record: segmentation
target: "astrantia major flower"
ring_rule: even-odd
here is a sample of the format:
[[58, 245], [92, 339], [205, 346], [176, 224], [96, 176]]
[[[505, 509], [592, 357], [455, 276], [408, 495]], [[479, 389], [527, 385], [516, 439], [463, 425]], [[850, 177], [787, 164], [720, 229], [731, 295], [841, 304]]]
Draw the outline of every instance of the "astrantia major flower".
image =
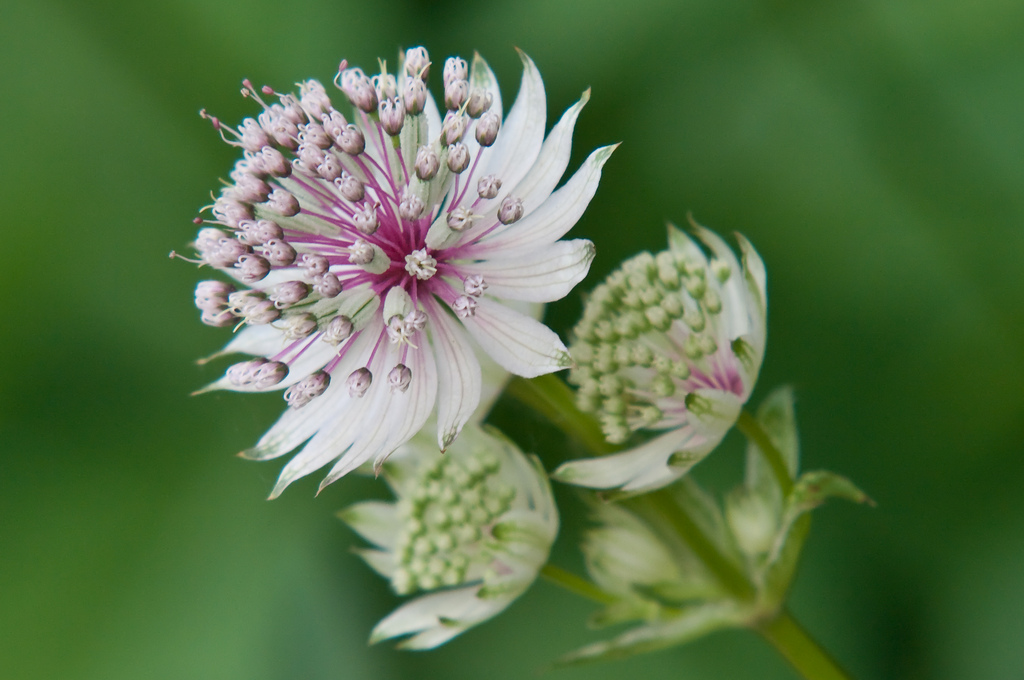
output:
[[[545, 94], [538, 70], [526, 55], [520, 92], [506, 118], [494, 74], [477, 54], [471, 67], [461, 58], [449, 58], [441, 69], [431, 64], [425, 48], [408, 49], [394, 74], [381, 62], [381, 73], [371, 77], [343, 62], [335, 81], [352, 106], [347, 116], [334, 107], [323, 85], [312, 80], [299, 84], [298, 96], [245, 84], [243, 94], [261, 104], [263, 112], [232, 130], [209, 116], [226, 141], [244, 152], [194, 243], [200, 261], [234, 278], [238, 285], [204, 280], [196, 290], [196, 302], [207, 325], [244, 327], [222, 353], [252, 354], [208, 388], [251, 392], [281, 389], [290, 408], [245, 457], [262, 460], [279, 457], [306, 443], [284, 468], [270, 496], [275, 497], [291, 482], [336, 460], [320, 488], [367, 462], [380, 464], [436, 412], [438, 448], [447, 449], [473, 413], [480, 399], [481, 375], [475, 351], [480, 348], [510, 373], [531, 377], [566, 368], [573, 362], [555, 332], [500, 301], [550, 302], [564, 296], [586, 275], [595, 250], [588, 240], [558, 240], [576, 223], [597, 189], [602, 167], [615, 147], [598, 148], [560, 189], [554, 190], [567, 166], [574, 124], [589, 95], [567, 111], [545, 140]], [[425, 86], [429, 71], [442, 71], [446, 112], [442, 116]]]
[[471, 627], [497, 615], [529, 587], [547, 558], [558, 529], [558, 516], [545, 471], [537, 458], [524, 456], [508, 439], [471, 423], [444, 457], [426, 455], [434, 445], [418, 436], [383, 466], [384, 476], [395, 492], [397, 502], [366, 501], [342, 511], [341, 518], [376, 547], [359, 551], [369, 565], [390, 581], [398, 595], [423, 594], [395, 610], [374, 628], [372, 642], [411, 634], [400, 646], [414, 650], [436, 647]]
[[764, 265], [752, 246], [741, 235], [742, 266], [728, 246], [715, 234], [694, 224], [695, 233], [710, 252], [710, 259], [695, 240], [670, 225], [669, 249], [655, 256], [644, 252], [628, 261], [592, 293], [578, 327], [572, 351], [579, 365], [569, 377], [579, 388], [580, 408], [599, 414], [607, 440], [620, 444], [638, 430], [662, 432], [648, 443], [613, 455], [564, 463], [553, 475], [561, 481], [594, 488], [615, 489], [633, 493], [660, 488], [679, 478], [715, 448], [736, 420], [755, 383], [764, 354], [766, 335], [766, 282]]

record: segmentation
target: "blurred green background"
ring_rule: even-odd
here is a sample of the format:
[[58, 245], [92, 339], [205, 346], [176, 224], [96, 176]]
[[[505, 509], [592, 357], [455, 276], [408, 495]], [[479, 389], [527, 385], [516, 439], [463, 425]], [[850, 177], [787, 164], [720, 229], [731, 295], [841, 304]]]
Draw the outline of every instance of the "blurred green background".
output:
[[[503, 616], [433, 653], [404, 653], [364, 643], [372, 625], [397, 604], [385, 585], [347, 550], [356, 538], [333, 517], [334, 510], [380, 490], [370, 480], [344, 480], [313, 499], [317, 474], [272, 503], [264, 501], [280, 466], [240, 461], [231, 454], [252, 444], [283, 408], [279, 397], [187, 396], [218, 371], [193, 362], [223, 344], [227, 332], [201, 326], [191, 300], [197, 272], [165, 255], [192, 240], [193, 217], [235, 158], [196, 113], [204, 106], [231, 123], [256, 111], [237, 91], [243, 76], [282, 89], [310, 76], [329, 82], [342, 56], [369, 70], [403, 46], [425, 43], [435, 59], [482, 50], [511, 102], [521, 73], [514, 45], [533, 56], [548, 86], [549, 123], [589, 85], [594, 95], [577, 128], [573, 167], [595, 146], [622, 140], [589, 211], [574, 232], [598, 243], [594, 272], [571, 298], [548, 308], [548, 321], [564, 335], [576, 319], [581, 295], [628, 254], [664, 247], [664, 221], [694, 217], [721, 232], [742, 231], [757, 245], [769, 268], [769, 351], [755, 401], [780, 382], [796, 386], [805, 468], [831, 468], [852, 477], [879, 502], [875, 510], [836, 504], [819, 513], [792, 598], [793, 612], [856, 676], [863, 678], [1024, 678], [1024, 275], [1024, 4], [1014, 0], [830, 2], [686, 0], [521, 0], [515, 3], [180, 0], [176, 2], [13, 0], [0, 13], [3, 244], [1, 276], [7, 306], [0, 345], [0, 676], [15, 679], [530, 678], [552, 658], [600, 635], [582, 627], [591, 605], [541, 582]], [[754, 635], [720, 633], [690, 646], [602, 666], [553, 671], [550, 678], [793, 678], [791, 671]], [[739, 442], [734, 440], [697, 471], [713, 484], [737, 473]], [[571, 542], [581, 519], [569, 516], [555, 560], [578, 567]], [[543, 452], [552, 442], [539, 423], [520, 443]]]

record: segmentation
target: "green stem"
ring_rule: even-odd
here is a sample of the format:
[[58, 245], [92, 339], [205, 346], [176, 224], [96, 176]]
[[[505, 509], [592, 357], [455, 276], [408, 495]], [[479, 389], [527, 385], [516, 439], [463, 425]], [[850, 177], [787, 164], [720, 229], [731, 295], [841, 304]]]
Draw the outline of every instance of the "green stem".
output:
[[540, 571], [541, 576], [550, 582], [568, 591], [601, 604], [607, 605], [616, 602], [618, 598], [607, 593], [591, 582], [576, 575], [566, 570], [551, 564], [545, 564]]
[[597, 421], [577, 408], [573, 391], [560, 379], [553, 374], [548, 374], [532, 379], [513, 377], [505, 392], [522, 403], [547, 417], [549, 421], [571, 438], [579, 442], [595, 455], [603, 455], [614, 451], [615, 447], [607, 443]]
[[787, 465], [782, 454], [773, 443], [768, 435], [754, 416], [744, 409], [740, 414], [736, 424], [741, 433], [756, 445], [771, 469], [782, 492], [784, 497], [788, 496], [793, 486], [793, 482]]
[[739, 600], [751, 600], [756, 596], [756, 591], [741, 570], [725, 557], [711, 540], [680, 504], [667, 488], [641, 496], [636, 502], [645, 503], [655, 512], [668, 521], [677, 534], [729, 592]]
[[851, 680], [851, 676], [846, 673], [838, 664], [795, 620], [784, 608], [775, 618], [764, 622], [753, 628], [768, 642], [807, 680]]
[[[553, 374], [529, 380], [514, 377], [507, 388], [510, 395], [544, 415], [559, 429], [598, 456], [614, 452], [617, 448], [607, 444], [596, 420], [577, 408], [572, 390]], [[727, 559], [669, 490], [663, 489], [634, 498], [632, 502], [645, 504], [670, 524], [672, 528], [729, 592], [740, 601], [752, 601], [756, 596], [756, 590], [739, 567]], [[826, 651], [817, 644], [787, 611], [783, 610], [773, 618], [759, 623], [753, 629], [774, 646], [779, 653], [807, 680], [851, 680]], [[743, 410], [736, 426], [760, 449], [771, 468], [783, 493], [788, 495], [793, 483], [783, 457], [755, 418]], [[567, 590], [602, 604], [611, 604], [616, 598], [585, 579], [550, 564], [542, 568], [541, 573], [547, 580]]]

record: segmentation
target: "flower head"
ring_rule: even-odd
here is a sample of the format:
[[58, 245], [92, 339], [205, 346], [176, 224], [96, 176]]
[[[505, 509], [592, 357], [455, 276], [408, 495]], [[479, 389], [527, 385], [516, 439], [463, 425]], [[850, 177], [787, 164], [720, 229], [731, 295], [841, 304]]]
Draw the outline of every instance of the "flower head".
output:
[[246, 83], [242, 94], [261, 104], [263, 112], [232, 130], [208, 115], [227, 143], [241, 148], [243, 154], [195, 241], [199, 261], [232, 276], [241, 286], [205, 280], [196, 291], [196, 302], [207, 325], [244, 327], [223, 352], [253, 355], [208, 388], [242, 391], [281, 389], [290, 408], [245, 457], [275, 459], [306, 443], [283, 470], [271, 496], [277, 496], [289, 483], [335, 460], [320, 488], [370, 460], [376, 468], [436, 414], [438, 448], [447, 449], [475, 410], [482, 392], [478, 348], [510, 372], [529, 378], [571, 366], [571, 357], [554, 332], [504, 302], [546, 302], [562, 298], [586, 275], [595, 250], [587, 240], [559, 240], [579, 218], [597, 189], [602, 167], [615, 147], [598, 148], [560, 189], [554, 191], [568, 163], [573, 127], [589, 95], [567, 111], [545, 139], [545, 96], [538, 70], [525, 54], [521, 89], [506, 118], [494, 74], [477, 54], [470, 65], [458, 58], [447, 59], [442, 70], [446, 111], [442, 116], [425, 86], [431, 63], [425, 48], [408, 49], [394, 74], [384, 64], [373, 78], [343, 62], [334, 81], [352, 106], [347, 115], [336, 109], [322, 84], [312, 80], [300, 84], [297, 96]]
[[342, 519], [376, 547], [359, 552], [369, 565], [388, 579], [399, 595], [427, 592], [397, 609], [378, 624], [371, 635], [371, 642], [412, 634], [401, 646], [416, 649], [436, 647], [471, 627], [497, 615], [528, 588], [545, 562], [558, 529], [558, 516], [546, 474], [537, 458], [524, 456], [509, 440], [472, 423], [444, 457], [422, 455], [434, 447], [417, 437], [384, 466], [384, 475], [398, 497], [395, 503], [369, 501], [356, 504], [341, 513]]
[[742, 235], [738, 237], [743, 255], [742, 267], [729, 247], [714, 233], [695, 225], [696, 234], [710, 252], [710, 259], [695, 241], [671, 225], [669, 231], [670, 249], [655, 256], [644, 252], [628, 261], [591, 294], [571, 350], [579, 365], [569, 377], [578, 386], [581, 408], [599, 414], [607, 440], [620, 444], [638, 430], [661, 431], [660, 435], [640, 446], [613, 455], [564, 463], [554, 474], [557, 480], [594, 488], [615, 488], [634, 493], [659, 488], [676, 480], [715, 448], [735, 421], [754, 386], [764, 353], [766, 330], [765, 270], [758, 255]]

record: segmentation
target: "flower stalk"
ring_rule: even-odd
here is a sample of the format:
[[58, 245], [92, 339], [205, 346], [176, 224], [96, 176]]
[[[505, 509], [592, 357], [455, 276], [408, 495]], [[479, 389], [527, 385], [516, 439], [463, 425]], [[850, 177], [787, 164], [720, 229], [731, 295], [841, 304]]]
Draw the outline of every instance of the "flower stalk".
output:
[[[712, 539], [667, 488], [639, 496], [630, 502], [664, 518], [702, 564], [737, 602], [756, 606], [757, 591], [746, 575], [721, 552]], [[516, 378], [509, 385], [507, 393], [544, 416], [570, 438], [578, 442], [594, 455], [608, 455], [619, 448], [605, 442], [596, 419], [578, 409], [572, 391], [562, 381], [550, 374], [530, 380]], [[805, 680], [852, 680], [849, 676], [827, 652], [806, 632], [783, 606], [753, 619], [747, 626], [774, 647]], [[786, 496], [795, 486], [781, 453], [755, 418], [744, 410], [738, 420], [738, 428], [760, 450]], [[589, 581], [550, 564], [541, 569], [541, 575], [547, 580], [573, 593], [602, 604], [610, 604], [614, 597]]]
[[748, 411], [743, 409], [736, 422], [737, 427], [744, 436], [755, 444], [768, 464], [783, 495], [788, 496], [793, 486], [793, 481], [781, 453], [753, 415]]
[[844, 671], [830, 654], [822, 648], [792, 616], [787, 610], [783, 609], [773, 618], [765, 621], [754, 627], [755, 631], [775, 648], [790, 664], [796, 671], [809, 680], [851, 680], [851, 676]]

